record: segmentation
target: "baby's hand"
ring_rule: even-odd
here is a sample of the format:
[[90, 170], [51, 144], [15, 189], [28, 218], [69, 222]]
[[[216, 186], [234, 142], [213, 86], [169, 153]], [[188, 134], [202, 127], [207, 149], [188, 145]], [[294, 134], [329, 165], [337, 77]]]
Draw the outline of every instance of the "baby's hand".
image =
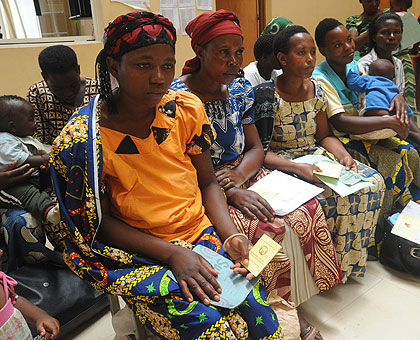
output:
[[45, 316], [44, 314], [37, 320], [36, 325], [38, 334], [39, 334], [44, 337], [48, 340], [50, 339], [54, 339], [58, 334], [60, 330], [60, 325], [58, 320], [45, 313]]
[[49, 163], [49, 154], [43, 154], [41, 155], [42, 159], [42, 163], [43, 163], [42, 165], [46, 167], [48, 167]]

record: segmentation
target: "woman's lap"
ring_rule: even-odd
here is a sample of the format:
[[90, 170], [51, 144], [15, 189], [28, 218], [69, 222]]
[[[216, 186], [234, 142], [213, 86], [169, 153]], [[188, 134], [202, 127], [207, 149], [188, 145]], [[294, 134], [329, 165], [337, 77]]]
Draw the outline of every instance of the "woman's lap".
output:
[[126, 301], [145, 325], [156, 335], [168, 339], [209, 339], [213, 338], [240, 339], [262, 339], [266, 337], [272, 339], [283, 339], [281, 328], [276, 321], [276, 317], [266, 300], [266, 292], [261, 284], [257, 284], [244, 302], [234, 310], [223, 309], [209, 307], [197, 302], [190, 303], [179, 297], [162, 297], [149, 301], [138, 301], [126, 298]]
[[383, 196], [384, 184], [381, 176], [375, 170], [360, 163], [358, 163], [359, 172], [365, 176], [373, 186], [365, 188], [345, 197], [341, 197], [327, 186], [324, 186], [324, 192], [317, 196], [324, 210], [328, 227], [333, 239], [337, 254], [338, 254], [343, 275], [343, 282], [347, 281], [348, 277], [355, 276], [363, 276], [365, 271], [367, 256], [367, 249], [370, 244], [373, 244], [375, 230]]
[[[215, 337], [234, 339], [248, 338], [247, 333], [256, 339], [267, 337], [267, 339], [283, 339], [281, 329], [271, 308], [266, 301], [267, 292], [263, 286], [259, 285], [248, 296], [245, 302], [238, 308], [231, 310], [206, 305], [197, 301], [190, 303], [183, 297], [179, 285], [168, 276], [168, 268], [157, 265], [144, 265], [149, 260], [128, 255], [124, 252], [114, 249], [106, 255], [127, 264], [119, 270], [119, 265], [109, 265], [109, 270], [104, 263], [92, 262], [88, 259], [83, 260], [68, 248], [65, 258], [67, 264], [77, 272], [79, 276], [90, 280], [93, 286], [98, 289], [122, 297], [140, 320], [155, 334], [161, 338], [170, 339], [208, 339]], [[222, 255], [227, 256], [222, 247], [222, 242], [212, 228], [207, 228], [195, 244], [199, 244], [207, 247]], [[180, 240], [177, 244], [184, 247], [192, 248], [194, 246]], [[105, 253], [111, 248], [100, 245], [100, 252]], [[245, 310], [247, 303], [251, 306], [250, 310]]]
[[[285, 226], [283, 220], [287, 222], [290, 227], [298, 237], [306, 258], [307, 265], [316, 284], [321, 291], [325, 291], [339, 283], [341, 278], [340, 268], [331, 237], [328, 231], [323, 212], [319, 203], [315, 198], [308, 202], [286, 216], [280, 217], [276, 216], [273, 222], [268, 223], [255, 219], [250, 219], [246, 217], [237, 209], [231, 206], [229, 208], [230, 213], [233, 220], [239, 231], [244, 232], [253, 244], [261, 237], [264, 233], [270, 235], [277, 243], [282, 244], [285, 234]], [[291, 300], [290, 262], [287, 256], [284, 252], [280, 251], [278, 254], [261, 273], [262, 281], [269, 292], [276, 290], [277, 295], [288, 301]], [[271, 172], [262, 168], [259, 172], [249, 184], [250, 185]]]
[[395, 137], [390, 139], [381, 140], [374, 144], [367, 142], [357, 141], [346, 138], [342, 138], [343, 143], [354, 158], [365, 164], [370, 166], [375, 169], [383, 176], [386, 188], [380, 216], [380, 225], [383, 225], [383, 215], [388, 214], [399, 205], [404, 207], [410, 199], [420, 202], [420, 158], [418, 153], [410, 144]]

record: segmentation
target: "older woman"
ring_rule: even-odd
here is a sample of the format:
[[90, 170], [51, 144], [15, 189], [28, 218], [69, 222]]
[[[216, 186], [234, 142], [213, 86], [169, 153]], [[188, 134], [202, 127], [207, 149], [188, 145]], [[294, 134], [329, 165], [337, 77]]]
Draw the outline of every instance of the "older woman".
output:
[[[158, 338], [173, 339], [243, 338], [260, 339], [283, 339], [282, 331], [272, 310], [266, 300], [266, 293], [262, 285], [257, 284], [239, 307], [230, 310], [209, 306], [211, 300], [219, 301], [221, 289], [216, 277], [218, 272], [203, 258], [191, 250], [194, 245], [202, 245], [234, 260], [233, 270], [238, 273], [248, 273], [238, 262], [247, 263], [249, 241], [237, 231], [229, 215], [223, 195], [212, 170], [209, 149], [214, 135], [199, 99], [192, 94], [167, 91], [174, 75], [176, 33], [172, 24], [164, 17], [148, 12], [135, 12], [117, 17], [107, 28], [105, 45], [98, 57], [98, 62], [101, 87], [99, 96], [74, 115], [54, 144], [52, 151], [53, 177], [62, 212], [61, 232], [63, 257], [72, 270], [81, 277], [90, 281], [96, 288], [122, 297], [140, 319]], [[114, 92], [111, 87], [110, 74], [118, 81], [119, 87]], [[170, 279], [168, 268], [172, 271], [178, 282]]]
[[[208, 116], [217, 133], [216, 141], [211, 148], [212, 159], [218, 181], [225, 192], [232, 217], [238, 229], [246, 234], [254, 244], [264, 232], [273, 236], [277, 242], [287, 243], [293, 238], [295, 250], [290, 248], [286, 250], [288, 257], [295, 258], [304, 253], [303, 260], [294, 262], [293, 273], [291, 278], [289, 261], [282, 253], [275, 257], [262, 274], [263, 281], [270, 291], [269, 301], [273, 301], [279, 296], [299, 304], [303, 302], [320, 290], [326, 290], [340, 282], [341, 274], [334, 248], [319, 202], [314, 199], [283, 218], [274, 217], [273, 209], [263, 198], [254, 192], [245, 189], [253, 182], [267, 174], [267, 170], [259, 170], [262, 165], [264, 153], [254, 121], [253, 109], [254, 95], [250, 83], [243, 78], [235, 78], [242, 62], [243, 38], [237, 17], [233, 12], [220, 10], [203, 14], [190, 22], [186, 29], [191, 38], [196, 57], [185, 64], [182, 76], [173, 82], [171, 89], [190, 91], [198, 96], [203, 102]], [[312, 327], [301, 317], [301, 333], [305, 340]], [[284, 242], [284, 231], [283, 221], [288, 231]]]

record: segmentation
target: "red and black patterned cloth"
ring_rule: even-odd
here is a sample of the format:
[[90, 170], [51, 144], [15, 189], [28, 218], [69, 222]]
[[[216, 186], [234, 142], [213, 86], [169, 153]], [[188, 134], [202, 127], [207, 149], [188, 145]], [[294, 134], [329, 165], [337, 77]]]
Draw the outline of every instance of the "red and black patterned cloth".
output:
[[175, 48], [176, 38], [176, 31], [172, 23], [166, 18], [160, 15], [149, 12], [133, 12], [125, 15], [121, 15], [111, 22], [105, 30], [105, 34], [104, 51], [107, 56], [119, 57], [130, 51], [138, 48], [160, 43], [167, 44]]

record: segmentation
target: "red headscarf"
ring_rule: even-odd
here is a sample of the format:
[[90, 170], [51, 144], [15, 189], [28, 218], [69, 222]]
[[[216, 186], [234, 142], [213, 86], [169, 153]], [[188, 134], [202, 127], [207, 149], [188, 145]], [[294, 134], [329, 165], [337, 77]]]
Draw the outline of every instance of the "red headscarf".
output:
[[[191, 44], [194, 49], [194, 45], [204, 46], [212, 40], [222, 35], [231, 34], [235, 34], [243, 37], [238, 18], [234, 12], [225, 10], [219, 10], [214, 12], [207, 12], [200, 15], [191, 21], [186, 27], [186, 32], [191, 38]], [[182, 71], [182, 75], [192, 73], [196, 71], [200, 68], [200, 62], [198, 57], [188, 60], [185, 64]]]

